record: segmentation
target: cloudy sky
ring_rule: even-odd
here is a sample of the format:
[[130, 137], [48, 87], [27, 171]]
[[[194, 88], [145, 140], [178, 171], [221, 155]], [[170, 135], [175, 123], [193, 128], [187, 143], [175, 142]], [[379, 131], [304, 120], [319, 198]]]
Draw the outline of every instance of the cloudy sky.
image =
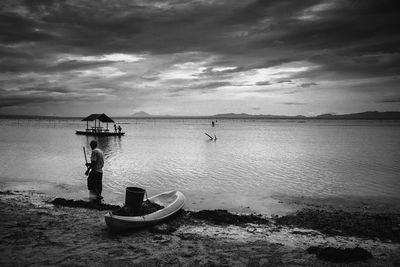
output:
[[160, 1], [144, 0], [132, 1], [98, 0], [94, 1], [72, 0], [65, 1], [47, 0], [1, 0], [0, 5], [0, 114], [23, 114], [77, 116], [104, 112], [112, 116], [129, 115], [141, 110], [156, 115], [210, 115], [229, 112], [259, 114], [311, 115], [325, 113], [347, 113], [371, 110], [387, 111], [400, 109], [400, 13], [394, 1], [376, 0], [258, 0], [200, 0], [196, 1], [182, 0]]

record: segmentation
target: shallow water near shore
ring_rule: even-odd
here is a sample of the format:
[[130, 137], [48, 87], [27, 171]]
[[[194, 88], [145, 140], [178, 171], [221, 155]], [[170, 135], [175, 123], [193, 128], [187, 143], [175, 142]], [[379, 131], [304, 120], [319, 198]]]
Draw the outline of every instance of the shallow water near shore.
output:
[[[132, 119], [118, 121], [127, 135], [122, 137], [106, 137], [98, 138], [75, 135], [75, 130], [82, 130], [86, 125], [78, 120], [0, 120], [0, 182], [15, 189], [37, 189], [62, 197], [81, 199], [87, 198], [83, 145], [90, 155], [89, 142], [95, 138], [105, 153], [105, 161], [103, 185], [103, 194], [108, 203], [123, 203], [126, 186], [139, 186], [145, 188], [150, 196], [168, 190], [181, 190], [187, 198], [187, 208], [200, 210], [221, 208], [241, 212], [253, 211], [265, 214], [279, 214], [291, 210], [279, 199], [292, 198], [327, 198], [372, 200], [376, 199], [385, 200], [388, 205], [399, 203], [400, 197], [400, 122], [380, 121], [258, 120], [219, 120], [213, 129], [210, 120], [191, 119], [179, 120]], [[216, 142], [209, 140], [205, 132], [218, 137]]]

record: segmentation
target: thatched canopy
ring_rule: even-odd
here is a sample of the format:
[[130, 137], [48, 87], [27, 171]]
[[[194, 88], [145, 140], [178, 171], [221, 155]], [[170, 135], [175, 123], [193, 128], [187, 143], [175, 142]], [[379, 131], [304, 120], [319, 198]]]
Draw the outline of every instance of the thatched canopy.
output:
[[104, 123], [114, 122], [113, 120], [103, 113], [104, 114], [92, 114], [87, 117], [81, 120], [84, 121], [91, 121], [98, 120]]

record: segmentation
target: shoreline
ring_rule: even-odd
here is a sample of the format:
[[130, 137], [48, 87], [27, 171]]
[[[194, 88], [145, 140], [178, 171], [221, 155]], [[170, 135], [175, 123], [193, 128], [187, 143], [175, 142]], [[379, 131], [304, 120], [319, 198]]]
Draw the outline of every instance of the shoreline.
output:
[[[279, 194], [275, 194], [259, 199], [250, 199], [241, 205], [229, 203], [215, 203], [220, 198], [213, 198], [199, 192], [196, 199], [191, 198], [190, 195], [185, 207], [191, 210], [214, 209], [225, 209], [231, 212], [240, 214], [255, 213], [267, 216], [283, 216], [307, 208], [330, 210], [338, 209], [350, 212], [393, 213], [400, 213], [400, 197], [398, 198], [379, 196], [374, 197], [360, 196], [353, 196], [343, 195], [332, 197], [291, 196]], [[17, 180], [10, 178], [0, 177], [0, 191], [19, 191], [23, 192], [27, 191], [38, 192], [45, 194], [51, 198], [59, 197], [77, 200], [89, 200], [86, 188], [86, 184], [76, 186], [76, 185], [53, 183], [47, 181]], [[122, 205], [125, 195], [121, 195], [111, 194], [106, 192], [104, 196], [110, 204]], [[153, 192], [154, 195], [160, 192]], [[186, 192], [182, 192], [187, 196]]]
[[[209, 220], [210, 215], [203, 211], [205, 217], [195, 216], [176, 218], [156, 227], [122, 234], [110, 234], [104, 222], [104, 215], [106, 211], [58, 206], [48, 203], [53, 198], [48, 195], [32, 191], [1, 191], [0, 196], [0, 221], [1, 225], [0, 266], [29, 265], [62, 265], [85, 266], [93, 264], [118, 266], [125, 265], [141, 266], [186, 265], [208, 266], [212, 265], [245, 266], [274, 266], [278, 265], [319, 266], [334, 266], [335, 263], [319, 259], [316, 255], [308, 253], [307, 249], [314, 246], [345, 248], [360, 247], [372, 253], [373, 258], [359, 263], [365, 266], [394, 266], [400, 264], [400, 244], [381, 240], [339, 235], [328, 235], [316, 230], [275, 223], [275, 218], [266, 218], [266, 223], [228, 223]], [[165, 232], [172, 224], [174, 229]], [[347, 262], [345, 266], [355, 266]]]

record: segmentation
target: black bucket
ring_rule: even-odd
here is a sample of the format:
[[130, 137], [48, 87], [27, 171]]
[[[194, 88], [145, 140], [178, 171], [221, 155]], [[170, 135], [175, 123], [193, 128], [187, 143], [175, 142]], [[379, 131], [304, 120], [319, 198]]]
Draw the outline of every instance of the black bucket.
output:
[[141, 211], [143, 200], [146, 190], [141, 188], [135, 187], [127, 187], [126, 190], [125, 202], [125, 206], [132, 210], [136, 213]]

